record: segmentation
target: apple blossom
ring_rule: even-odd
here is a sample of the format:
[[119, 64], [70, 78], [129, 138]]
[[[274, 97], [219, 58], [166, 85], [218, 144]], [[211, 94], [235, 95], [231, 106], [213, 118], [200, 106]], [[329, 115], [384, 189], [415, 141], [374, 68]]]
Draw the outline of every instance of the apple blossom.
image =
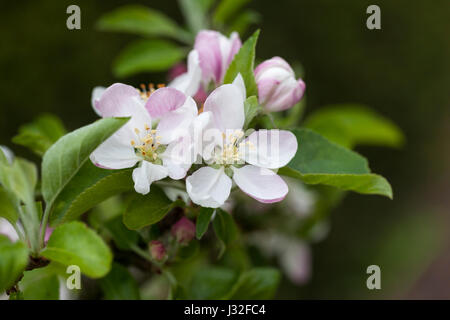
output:
[[268, 257], [276, 257], [283, 271], [292, 282], [298, 285], [301, 285], [307, 282], [311, 276], [311, 267], [312, 261], [310, 247], [307, 243], [299, 239], [274, 231], [257, 231], [250, 234], [248, 238], [249, 243], [257, 247]]
[[254, 72], [258, 90], [259, 103], [268, 111], [280, 111], [288, 109], [294, 106], [303, 96], [305, 89], [305, 84], [302, 79], [296, 80], [294, 72], [288, 63], [283, 59], [279, 57], [274, 57], [263, 62], [255, 68]]
[[194, 49], [199, 53], [199, 61], [202, 72], [203, 83], [206, 85], [212, 80], [218, 85], [222, 83], [225, 74], [235, 55], [239, 50], [242, 45], [239, 35], [235, 32], [231, 33], [230, 37], [228, 38], [219, 32], [210, 30], [202, 30], [197, 35], [195, 40]]
[[176, 238], [177, 242], [184, 244], [188, 243], [194, 238], [195, 234], [195, 230], [196, 228], [194, 223], [184, 216], [179, 220], [172, 226], [171, 231], [172, 235]]
[[[188, 54], [188, 60], [187, 71], [174, 78], [168, 86], [173, 87], [181, 91], [187, 95], [195, 97], [196, 100], [202, 103], [206, 98], [206, 93], [205, 91], [212, 80], [216, 86], [222, 84], [225, 74], [236, 53], [237, 53], [242, 45], [238, 34], [234, 31], [229, 38], [216, 31], [208, 30], [202, 30], [197, 34], [195, 42], [194, 49]], [[177, 67], [177, 73], [181, 68]]]
[[9, 221], [5, 219], [0, 217], [0, 234], [3, 235], [7, 236], [10, 240], [14, 242], [18, 240], [19, 238], [19, 236], [13, 226]]
[[[147, 194], [150, 190], [150, 186], [152, 182], [168, 177], [175, 179], [183, 179], [192, 162], [186, 157], [177, 155], [178, 146], [187, 144], [186, 133], [197, 116], [197, 106], [192, 98], [173, 88], [160, 88], [149, 94], [147, 100], [134, 88], [117, 82], [105, 90], [98, 99], [94, 101], [96, 109], [102, 117], [132, 117], [129, 121], [120, 129], [100, 145], [91, 155], [91, 161], [97, 166], [108, 169], [120, 169], [134, 167], [137, 163], [139, 166], [133, 170], [132, 176], [136, 193]], [[152, 118], [159, 121], [154, 129], [152, 125]], [[190, 147], [185, 146], [184, 150]]]
[[8, 161], [11, 165], [14, 159], [14, 154], [8, 147], [1, 145], [0, 146], [0, 151], [3, 152], [4, 155], [7, 161]]
[[211, 144], [203, 146], [203, 158], [209, 165], [199, 169], [186, 179], [186, 188], [190, 198], [195, 203], [202, 206], [216, 208], [222, 206], [229, 197], [232, 185], [232, 179], [241, 190], [250, 196], [263, 203], [271, 203], [280, 201], [287, 195], [288, 187], [281, 177], [271, 170], [285, 166], [294, 156], [297, 150], [297, 139], [291, 132], [282, 130], [265, 130], [255, 131], [246, 138], [242, 129], [245, 121], [244, 104], [246, 93], [242, 77], [239, 73], [232, 84], [226, 84], [219, 87], [212, 92], [205, 102], [203, 112], [212, 114], [210, 128], [203, 137], [206, 141], [210, 132], [214, 133]]
[[162, 261], [166, 256], [166, 250], [162, 242], [160, 241], [154, 240], [149, 243], [149, 249], [151, 256], [151, 257], [157, 261]]

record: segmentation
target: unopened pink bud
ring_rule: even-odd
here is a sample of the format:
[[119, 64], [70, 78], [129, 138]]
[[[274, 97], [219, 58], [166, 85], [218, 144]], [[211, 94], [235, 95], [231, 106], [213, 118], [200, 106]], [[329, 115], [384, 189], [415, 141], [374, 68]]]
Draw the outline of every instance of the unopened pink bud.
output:
[[50, 238], [51, 235], [54, 229], [55, 228], [47, 227], [45, 233], [44, 240], [46, 244]]
[[173, 225], [171, 231], [172, 235], [176, 238], [177, 242], [184, 244], [188, 243], [194, 238], [195, 234], [195, 224], [191, 221], [185, 217], [182, 217], [180, 220]]
[[150, 252], [151, 256], [154, 260], [161, 261], [165, 258], [166, 254], [166, 250], [162, 242], [160, 241], [154, 240], [150, 242], [149, 247]]
[[300, 101], [303, 96], [306, 87], [304, 82], [300, 79], [296, 80], [294, 72], [289, 64], [283, 59], [279, 57], [275, 57], [261, 63], [255, 70], [255, 78], [258, 88], [258, 95], [260, 104], [262, 104], [267, 111], [273, 112], [285, 110], [290, 108]]

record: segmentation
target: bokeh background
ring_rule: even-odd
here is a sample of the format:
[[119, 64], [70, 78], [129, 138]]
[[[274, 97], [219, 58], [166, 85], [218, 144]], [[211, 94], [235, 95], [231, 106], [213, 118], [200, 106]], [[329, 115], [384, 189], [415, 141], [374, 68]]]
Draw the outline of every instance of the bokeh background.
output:
[[[322, 0], [257, 0], [248, 5], [260, 12], [262, 33], [257, 48], [258, 57], [264, 59], [278, 54], [290, 61], [299, 60], [304, 67], [307, 86], [307, 113], [329, 104], [353, 102], [367, 104], [399, 125], [407, 137], [407, 144], [401, 150], [362, 146], [356, 150], [369, 159], [372, 170], [388, 178], [394, 189], [394, 201], [380, 197], [349, 194], [337, 209], [332, 212], [330, 233], [326, 239], [313, 246], [313, 273], [309, 283], [303, 286], [294, 286], [285, 281], [278, 290], [277, 298], [342, 298], [445, 298], [450, 299], [450, 147], [450, 3], [446, 0], [386, 1]], [[70, 131], [97, 119], [90, 105], [91, 89], [97, 85], [108, 85], [117, 81], [110, 69], [116, 55], [134, 36], [100, 32], [94, 26], [101, 14], [128, 3], [140, 3], [163, 11], [178, 22], [182, 20], [176, 1], [108, 0], [40, 1], [1, 1], [0, 9], [0, 144], [7, 145], [17, 153], [32, 159], [39, 160], [25, 149], [10, 142], [19, 127], [45, 111], [59, 116]], [[380, 265], [382, 275], [382, 290], [369, 291], [366, 287], [366, 267], [372, 264]], [[75, 3], [81, 7], [82, 30], [69, 31], [66, 27], [66, 7]], [[381, 7], [382, 30], [371, 31], [366, 28], [366, 7], [374, 3]], [[146, 74], [121, 80], [134, 85], [150, 80]], [[165, 74], [151, 74], [151, 82], [165, 82]]]

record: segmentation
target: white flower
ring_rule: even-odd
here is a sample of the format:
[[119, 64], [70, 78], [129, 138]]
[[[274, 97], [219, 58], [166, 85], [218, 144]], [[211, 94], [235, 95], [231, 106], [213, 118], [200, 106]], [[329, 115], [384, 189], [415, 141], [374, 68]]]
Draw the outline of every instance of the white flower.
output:
[[297, 139], [290, 131], [276, 130], [265, 130], [255, 131], [246, 138], [244, 136], [243, 127], [245, 119], [244, 111], [245, 87], [242, 78], [239, 74], [233, 83], [223, 85], [214, 90], [205, 102], [203, 114], [210, 114], [212, 119], [209, 131], [208, 129], [202, 139], [213, 142], [203, 147], [203, 157], [210, 166], [202, 167], [186, 179], [186, 186], [188, 194], [193, 202], [202, 206], [216, 208], [222, 206], [229, 196], [232, 185], [232, 179], [241, 190], [250, 196], [263, 203], [271, 203], [280, 201], [287, 195], [288, 187], [281, 177], [271, 170], [285, 166], [294, 156], [297, 150]]
[[11, 165], [14, 159], [14, 154], [8, 147], [1, 145], [0, 146], [0, 152], [3, 152], [4, 155], [7, 160]]
[[18, 240], [20, 238], [19, 237], [16, 231], [9, 221], [3, 218], [0, 218], [0, 234], [2, 235], [6, 235], [10, 240], [14, 242]]
[[[192, 163], [191, 156], [185, 152], [191, 149], [191, 140], [187, 134], [197, 117], [197, 106], [192, 98], [173, 88], [160, 88], [150, 94], [147, 100], [143, 98], [141, 93], [136, 89], [130, 86], [117, 83], [109, 87], [98, 95], [93, 101], [96, 110], [103, 117], [132, 117], [125, 125], [99, 146], [91, 155], [91, 161], [97, 166], [108, 169], [118, 169], [129, 168], [139, 164], [133, 171], [132, 177], [135, 184], [135, 189], [138, 193], [147, 194], [150, 190], [150, 186], [152, 182], [163, 179], [168, 176], [173, 179], [183, 179]], [[153, 129], [152, 119], [160, 120]]]

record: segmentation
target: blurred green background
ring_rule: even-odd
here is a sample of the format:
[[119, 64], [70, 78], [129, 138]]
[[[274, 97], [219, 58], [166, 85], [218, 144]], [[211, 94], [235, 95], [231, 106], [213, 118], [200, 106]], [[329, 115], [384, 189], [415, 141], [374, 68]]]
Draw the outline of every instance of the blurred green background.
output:
[[[450, 4], [448, 0], [385, 1], [323, 0], [258, 0], [248, 4], [263, 15], [259, 26], [262, 30], [257, 49], [258, 58], [263, 59], [278, 55], [290, 61], [298, 60], [303, 64], [307, 86], [307, 113], [328, 104], [353, 102], [367, 104], [399, 125], [407, 137], [407, 144], [400, 150], [372, 147], [356, 148], [370, 160], [372, 170], [388, 178], [394, 189], [394, 201], [379, 197], [350, 194], [332, 214], [330, 233], [325, 240], [313, 246], [313, 274], [309, 284], [299, 287], [282, 282], [277, 298], [450, 298], [450, 218], [450, 151], [448, 139], [450, 134]], [[7, 145], [17, 153], [36, 160], [35, 156], [10, 142], [20, 125], [30, 121], [40, 113], [51, 112], [61, 117], [68, 129], [72, 130], [97, 119], [90, 105], [91, 89], [97, 85], [108, 85], [116, 81], [111, 72], [111, 64], [118, 53], [134, 36], [96, 31], [94, 24], [101, 14], [128, 3], [139, 3], [161, 10], [177, 21], [182, 21], [176, 1], [126, 1], [122, 0], [40, 1], [2, 1], [0, 5], [0, 96], [0, 144]], [[382, 275], [382, 291], [369, 291], [366, 287], [366, 267], [372, 264], [380, 265]], [[366, 28], [366, 7], [374, 3], [381, 7], [382, 30], [371, 31]], [[66, 7], [75, 3], [81, 7], [81, 30], [70, 31], [66, 27]], [[145, 74], [120, 80], [137, 86], [141, 82], [166, 82], [164, 73], [149, 76]]]

